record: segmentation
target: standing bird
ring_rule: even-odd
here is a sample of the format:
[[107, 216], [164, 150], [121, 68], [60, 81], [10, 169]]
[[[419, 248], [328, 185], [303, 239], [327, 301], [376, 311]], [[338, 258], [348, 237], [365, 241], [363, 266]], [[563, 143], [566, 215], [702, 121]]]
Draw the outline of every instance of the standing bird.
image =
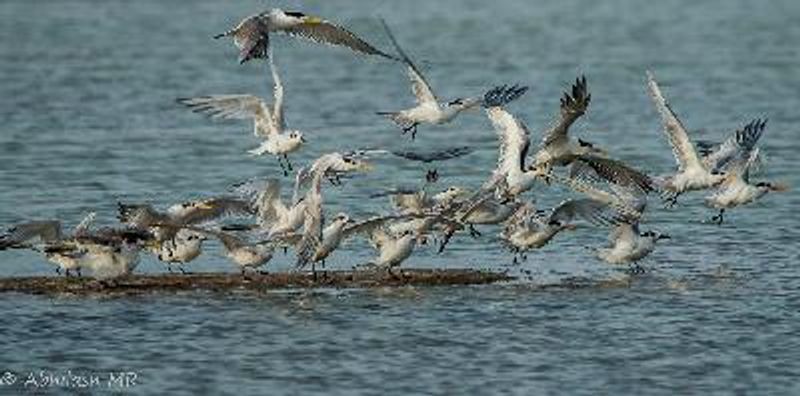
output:
[[382, 226], [369, 229], [368, 239], [371, 244], [378, 252], [378, 256], [368, 263], [367, 266], [373, 266], [377, 268], [386, 269], [390, 276], [395, 276], [391, 269], [399, 266], [412, 254], [418, 239], [414, 232], [410, 230], [406, 230], [400, 234], [394, 235], [390, 233]]
[[395, 58], [377, 49], [345, 28], [334, 23], [315, 16], [310, 16], [300, 12], [284, 11], [276, 7], [268, 11], [246, 17], [237, 26], [230, 30], [214, 36], [215, 40], [226, 37], [232, 37], [236, 46], [240, 51], [239, 62], [244, 63], [252, 59], [265, 58], [269, 57], [269, 35], [274, 32], [281, 33], [291, 36], [300, 37], [316, 42], [336, 46], [344, 46], [356, 52], [369, 55], [375, 55], [390, 59]]
[[285, 122], [284, 109], [284, 89], [272, 57], [269, 57], [269, 64], [274, 85], [273, 89], [274, 95], [273, 102], [271, 106], [258, 97], [251, 95], [215, 95], [191, 98], [179, 98], [178, 102], [190, 107], [193, 111], [207, 114], [213, 119], [254, 119], [254, 136], [264, 139], [260, 146], [249, 151], [250, 154], [258, 156], [268, 153], [276, 156], [285, 176], [293, 170], [288, 154], [298, 151], [306, 141], [302, 132], [295, 130], [287, 130]]
[[422, 123], [438, 125], [449, 123], [463, 111], [479, 106], [481, 102], [480, 98], [459, 98], [446, 102], [440, 103], [429, 84], [422, 73], [400, 46], [385, 21], [381, 20], [387, 35], [392, 42], [403, 63], [405, 63], [412, 86], [412, 91], [416, 99], [416, 106], [407, 110], [388, 112], [380, 112], [376, 114], [386, 116], [401, 128], [404, 134], [411, 132], [411, 139], [415, 138], [417, 131], [417, 126]]
[[225, 250], [225, 255], [238, 266], [243, 276], [245, 276], [248, 270], [255, 271], [267, 264], [272, 259], [277, 242], [269, 241], [262, 243], [251, 243], [246, 240], [224, 231], [206, 231], [211, 235], [217, 238], [222, 243]]
[[201, 254], [203, 242], [207, 239], [205, 235], [197, 231], [186, 229], [181, 229], [176, 233], [175, 237], [161, 243], [157, 251], [157, 256], [158, 260], [163, 262], [167, 265], [167, 269], [172, 273], [172, 266], [177, 265], [181, 273], [185, 273], [183, 265], [194, 260]]
[[715, 173], [710, 164], [705, 164], [701, 161], [695, 148], [689, 138], [685, 128], [664, 97], [652, 73], [647, 71], [649, 93], [662, 119], [664, 126], [664, 131], [673, 150], [674, 155], [678, 165], [677, 173], [664, 177], [660, 181], [661, 187], [667, 192], [667, 201], [670, 206], [674, 206], [677, 202], [677, 198], [685, 192], [705, 189], [713, 187], [725, 180], [725, 174]]
[[551, 170], [555, 166], [565, 166], [570, 164], [578, 157], [584, 155], [590, 155], [605, 156], [605, 151], [596, 147], [591, 143], [581, 139], [573, 140], [568, 134], [569, 129], [575, 121], [584, 114], [591, 100], [591, 95], [588, 90], [585, 76], [581, 76], [573, 85], [571, 93], [566, 91], [560, 101], [560, 108], [558, 117], [555, 123], [544, 135], [539, 149], [535, 156], [533, 166], [536, 175], [547, 180]]

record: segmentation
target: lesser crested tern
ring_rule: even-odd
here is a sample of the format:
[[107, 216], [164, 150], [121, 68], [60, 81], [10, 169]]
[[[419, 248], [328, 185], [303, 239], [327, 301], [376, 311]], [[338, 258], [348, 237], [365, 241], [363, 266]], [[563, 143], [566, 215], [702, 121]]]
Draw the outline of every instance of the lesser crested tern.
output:
[[555, 122], [544, 134], [539, 148], [534, 157], [532, 168], [537, 176], [547, 178], [554, 166], [565, 166], [570, 164], [579, 156], [588, 155], [605, 156], [605, 151], [597, 147], [592, 143], [579, 139], [572, 139], [568, 133], [570, 128], [586, 111], [591, 100], [591, 94], [589, 93], [585, 76], [580, 76], [572, 86], [571, 92], [565, 92], [560, 101], [559, 114]]
[[254, 125], [253, 131], [255, 136], [264, 140], [257, 148], [248, 151], [251, 155], [259, 156], [265, 154], [272, 154], [276, 157], [285, 176], [293, 170], [288, 154], [298, 151], [306, 141], [303, 132], [296, 130], [287, 130], [284, 111], [284, 89], [276, 67], [274, 63], [274, 57], [270, 57], [268, 61], [272, 75], [274, 96], [272, 106], [260, 98], [250, 94], [222, 95], [215, 95], [190, 98], [178, 98], [179, 102], [189, 107], [194, 111], [207, 114], [213, 119], [253, 119]]
[[336, 46], [346, 47], [358, 53], [378, 56], [394, 60], [394, 57], [379, 50], [342, 26], [316, 16], [312, 16], [296, 11], [285, 11], [278, 8], [273, 9], [249, 16], [240, 21], [234, 28], [223, 33], [214, 36], [215, 39], [227, 37], [232, 37], [235, 45], [240, 51], [239, 62], [244, 63], [250, 60], [269, 57], [270, 39], [270, 33], [282, 33], [290, 36], [303, 38], [314, 42]]
[[649, 93], [662, 119], [663, 129], [673, 150], [673, 154], [678, 166], [677, 172], [658, 179], [661, 188], [669, 194], [668, 202], [671, 206], [676, 204], [679, 196], [688, 191], [702, 190], [716, 186], [724, 180], [725, 174], [715, 172], [709, 165], [704, 164], [701, 160], [682, 123], [662, 94], [653, 74], [648, 71], [647, 76]]
[[448, 101], [440, 102], [429, 83], [420, 70], [400, 46], [391, 30], [383, 19], [381, 20], [387, 35], [394, 46], [400, 58], [406, 66], [411, 83], [412, 92], [416, 100], [415, 107], [399, 111], [383, 111], [376, 114], [387, 117], [402, 129], [403, 134], [411, 133], [412, 140], [416, 137], [418, 125], [423, 124], [443, 125], [450, 122], [463, 111], [480, 106], [482, 100], [478, 97], [466, 98], [458, 98]]

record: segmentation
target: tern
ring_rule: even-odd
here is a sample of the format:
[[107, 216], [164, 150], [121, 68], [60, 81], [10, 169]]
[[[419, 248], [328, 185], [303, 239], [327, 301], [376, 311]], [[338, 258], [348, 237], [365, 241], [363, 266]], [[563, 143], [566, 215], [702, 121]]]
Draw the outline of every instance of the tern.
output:
[[46, 259], [56, 265], [56, 272], [60, 274], [62, 270], [68, 278], [73, 271], [79, 275], [83, 265], [82, 254], [78, 254], [74, 251], [54, 248], [78, 237], [88, 235], [95, 218], [94, 212], [87, 215], [78, 225], [74, 227], [69, 235], [64, 235], [61, 222], [57, 220], [37, 221], [31, 221], [18, 224], [10, 228], [7, 233], [0, 237], [0, 250], [11, 248], [24, 248], [31, 247], [29, 243], [38, 240], [45, 246], [40, 250], [44, 252]]
[[580, 217], [594, 223], [607, 208], [606, 204], [587, 198], [582, 199], [567, 199], [557, 206], [548, 214], [542, 211], [537, 211], [533, 205], [529, 203], [518, 206], [513, 216], [509, 218], [500, 236], [511, 248], [515, 255], [514, 264], [518, 263], [520, 258], [524, 261], [527, 251], [542, 248], [552, 240], [556, 235], [565, 230], [575, 230], [577, 226], [573, 222], [576, 218]]
[[761, 182], [753, 184], [749, 181], [751, 170], [757, 162], [760, 155], [760, 149], [752, 146], [743, 146], [738, 154], [737, 158], [731, 160], [725, 170], [725, 178], [710, 195], [706, 197], [705, 202], [710, 207], [719, 209], [719, 213], [711, 219], [721, 226], [726, 209], [748, 204], [754, 202], [770, 192], [780, 192], [787, 191], [788, 187], [781, 183]]
[[[302, 268], [310, 263], [314, 264], [313, 257], [318, 247], [322, 244], [323, 234], [322, 183], [324, 178], [331, 173], [340, 174], [362, 171], [370, 171], [371, 165], [364, 160], [336, 152], [320, 156], [312, 165], [308, 171], [298, 174], [298, 178], [311, 182], [304, 199], [306, 205], [302, 236], [295, 246], [297, 254], [296, 268]], [[316, 275], [315, 269], [313, 265], [312, 272]]]
[[486, 109], [486, 113], [496, 132], [500, 143], [497, 167], [490, 180], [489, 184], [494, 185], [499, 184], [504, 186], [506, 195], [513, 198], [532, 188], [536, 179], [536, 173], [531, 169], [527, 168], [525, 162], [530, 144], [530, 134], [526, 125], [504, 109], [505, 105], [523, 94], [527, 91], [527, 87], [498, 87], [486, 93], [482, 104]]
[[177, 265], [179, 270], [183, 273], [185, 273], [183, 265], [196, 259], [202, 253], [202, 244], [208, 238], [203, 234], [194, 230], [184, 229], [180, 229], [173, 238], [161, 243], [157, 251], [157, 259], [167, 264], [168, 271], [172, 272], [172, 266]]
[[[233, 189], [235, 193], [251, 201], [252, 206], [257, 210], [257, 219], [259, 228], [269, 239], [294, 232], [302, 226], [305, 218], [306, 206], [305, 200], [301, 198], [294, 198], [288, 204], [281, 200], [280, 181], [271, 177], [266, 179], [257, 179], [235, 185]], [[295, 193], [296, 197], [301, 173], [300, 171], [296, 178]]]
[[565, 92], [560, 102], [560, 108], [558, 117], [553, 126], [543, 134], [543, 138], [538, 151], [535, 155], [532, 167], [538, 177], [547, 178], [553, 166], [565, 166], [571, 164], [578, 156], [587, 155], [605, 156], [605, 151], [588, 142], [581, 139], [573, 140], [568, 133], [570, 128], [586, 111], [591, 100], [591, 95], [588, 90], [585, 76], [580, 76], [572, 86], [571, 92]]
[[716, 171], [708, 164], [704, 164], [701, 160], [682, 123], [663, 96], [653, 74], [648, 71], [647, 76], [649, 93], [662, 119], [664, 126], [664, 131], [673, 150], [674, 155], [678, 165], [677, 173], [661, 178], [660, 183], [662, 187], [669, 195], [667, 201], [671, 207], [677, 203], [677, 198], [685, 192], [705, 189], [715, 187], [725, 179], [725, 175]]
[[269, 57], [269, 64], [274, 85], [273, 90], [274, 96], [272, 105], [267, 104], [263, 99], [248, 94], [236, 95], [216, 95], [191, 98], [179, 98], [178, 102], [190, 107], [194, 112], [205, 113], [213, 119], [253, 119], [254, 125], [253, 131], [255, 136], [264, 139], [260, 146], [248, 152], [253, 155], [258, 156], [269, 153], [276, 156], [285, 176], [294, 169], [287, 155], [297, 151], [307, 142], [302, 131], [287, 129], [285, 121], [284, 108], [284, 88], [282, 84], [272, 57]]
[[269, 34], [275, 32], [306, 39], [315, 42], [336, 46], [344, 46], [356, 52], [369, 55], [375, 55], [394, 60], [395, 58], [377, 49], [345, 28], [339, 25], [321, 18], [294, 11], [285, 11], [277, 8], [249, 16], [240, 21], [235, 27], [213, 37], [217, 39], [228, 37], [232, 37], [235, 45], [240, 51], [239, 62], [244, 63], [250, 60], [269, 57]]
[[238, 266], [243, 276], [245, 276], [248, 270], [255, 271], [267, 264], [273, 257], [277, 242], [269, 241], [270, 242], [251, 243], [244, 239], [227, 232], [208, 230], [206, 232], [215, 237], [222, 243], [225, 250], [225, 255]]
[[422, 73], [400, 46], [391, 30], [385, 21], [381, 20], [387, 35], [390, 39], [401, 59], [406, 66], [412, 87], [412, 92], [416, 99], [416, 106], [402, 111], [378, 112], [378, 115], [386, 116], [401, 128], [404, 134], [411, 133], [412, 140], [416, 137], [418, 125], [423, 123], [437, 125], [449, 123], [464, 111], [478, 106], [482, 103], [480, 97], [468, 98], [458, 98], [444, 102], [440, 102], [430, 85]]

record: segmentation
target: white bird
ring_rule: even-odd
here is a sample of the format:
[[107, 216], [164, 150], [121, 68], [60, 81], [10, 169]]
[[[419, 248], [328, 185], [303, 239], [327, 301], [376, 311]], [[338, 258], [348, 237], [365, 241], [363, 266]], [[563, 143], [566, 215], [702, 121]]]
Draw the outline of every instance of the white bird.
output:
[[[304, 199], [294, 199], [287, 204], [282, 201], [281, 197], [280, 182], [276, 179], [270, 178], [266, 179], [258, 179], [238, 184], [233, 187], [235, 193], [251, 201], [253, 206], [257, 211], [257, 221], [262, 233], [269, 239], [292, 233], [299, 229], [303, 224], [307, 205]], [[299, 172], [296, 178], [295, 193], [296, 197], [299, 182], [302, 172]]]
[[629, 222], [622, 222], [614, 227], [609, 237], [609, 246], [597, 249], [595, 253], [597, 257], [607, 263], [615, 265], [630, 264], [636, 264], [654, 251], [656, 247], [657, 242], [664, 239], [670, 239], [669, 235], [664, 234], [654, 231], [639, 232], [639, 221], [633, 221]]
[[173, 238], [180, 229], [189, 226], [202, 225], [228, 216], [251, 216], [254, 211], [248, 201], [231, 197], [215, 197], [206, 199], [189, 201], [173, 205], [164, 212], [158, 211], [148, 204], [128, 204], [118, 203], [118, 218], [122, 223], [134, 228], [142, 230], [147, 230], [153, 233], [156, 240], [160, 242]]
[[222, 243], [225, 250], [225, 255], [237, 265], [243, 276], [249, 270], [253, 271], [257, 270], [265, 265], [272, 259], [277, 242], [275, 241], [269, 241], [258, 243], [251, 243], [246, 240], [227, 232], [221, 231], [206, 230], [205, 232], [217, 238]]
[[418, 239], [413, 231], [406, 231], [397, 235], [389, 233], [383, 226], [378, 226], [369, 230], [368, 239], [372, 246], [378, 251], [378, 255], [366, 265], [386, 269], [389, 274], [394, 276], [392, 269], [399, 266], [412, 254]]
[[56, 271], [60, 274], [62, 270], [68, 278], [72, 272], [79, 274], [83, 265], [83, 254], [73, 248], [67, 249], [59, 248], [68, 242], [74, 246], [74, 239], [78, 237], [87, 236], [95, 218], [95, 213], [91, 212], [68, 234], [63, 235], [61, 222], [56, 220], [44, 221], [32, 221], [18, 224], [9, 229], [6, 234], [0, 237], [0, 250], [11, 248], [31, 248], [30, 243], [38, 240], [44, 246], [40, 249], [44, 254], [46, 259], [56, 265]]
[[554, 166], [565, 166], [570, 164], [578, 157], [585, 155], [605, 156], [605, 151], [596, 147], [591, 143], [580, 139], [574, 140], [569, 136], [568, 132], [573, 123], [584, 114], [591, 100], [591, 96], [588, 92], [586, 78], [582, 76], [576, 80], [571, 92], [565, 92], [560, 102], [560, 108], [558, 117], [553, 126], [544, 134], [539, 149], [535, 155], [532, 167], [537, 176], [547, 178]]
[[751, 185], [750, 178], [751, 169], [758, 160], [760, 149], [750, 147], [742, 149], [737, 158], [732, 159], [725, 168], [725, 178], [710, 195], [706, 197], [705, 202], [710, 207], [719, 209], [719, 213], [711, 219], [718, 224], [722, 224], [725, 210], [754, 202], [770, 192], [780, 192], [787, 191], [788, 187], [781, 183], [759, 182]]
[[[336, 152], [321, 156], [314, 162], [307, 172], [300, 172], [297, 179], [311, 182], [304, 199], [306, 206], [302, 237], [296, 245], [297, 257], [296, 268], [302, 268], [310, 263], [314, 264], [313, 257], [322, 242], [323, 234], [322, 184], [324, 178], [332, 174], [342, 174], [359, 171], [367, 171], [372, 168], [367, 162], [361, 159]], [[311, 267], [315, 274], [315, 268]]]
[[202, 244], [207, 239], [205, 235], [195, 230], [181, 229], [176, 234], [174, 238], [161, 242], [157, 250], [157, 259], [167, 264], [168, 271], [172, 272], [172, 265], [177, 265], [179, 270], [184, 273], [183, 265], [196, 259], [202, 252]]
[[518, 263], [518, 257], [525, 259], [525, 253], [530, 250], [542, 248], [552, 240], [556, 235], [565, 230], [575, 230], [577, 226], [572, 222], [579, 217], [593, 223], [601, 223], [599, 219], [607, 209], [607, 204], [588, 198], [581, 199], [569, 199], [564, 201], [547, 214], [543, 211], [537, 211], [533, 205], [529, 203], [518, 206], [513, 216], [509, 218], [500, 236], [511, 248], [515, 254], [514, 263]]
[[86, 252], [83, 258], [83, 266], [87, 267], [91, 270], [93, 278], [103, 281], [110, 280], [132, 274], [139, 263], [140, 258], [139, 253], [142, 247], [139, 242], [122, 241], [118, 244], [106, 244], [90, 242], [80, 244], [80, 248]]
[[524, 87], [520, 88], [515, 87], [509, 88], [499, 87], [490, 91], [485, 95], [483, 103], [488, 117], [496, 132], [500, 143], [497, 167], [488, 184], [494, 185], [499, 184], [505, 187], [504, 195], [509, 198], [513, 198], [532, 188], [536, 179], [536, 173], [527, 168], [525, 163], [530, 143], [530, 134], [527, 126], [504, 109], [503, 106], [523, 94], [528, 89]]
[[251, 155], [259, 156], [265, 154], [275, 155], [285, 175], [293, 170], [288, 155], [299, 150], [306, 142], [303, 132], [296, 130], [288, 130], [285, 123], [284, 106], [284, 89], [272, 57], [269, 57], [269, 64], [274, 85], [273, 89], [274, 95], [273, 104], [269, 105], [260, 98], [252, 95], [217, 95], [189, 98], [179, 98], [179, 102], [189, 107], [194, 111], [207, 114], [213, 119], [254, 119], [254, 135], [264, 140], [258, 147], [249, 151]]
[[282, 33], [290, 36], [301, 37], [316, 42], [330, 45], [347, 47], [356, 52], [371, 55], [376, 55], [390, 59], [395, 58], [377, 49], [345, 28], [334, 23], [315, 16], [310, 16], [300, 12], [284, 11], [277, 8], [249, 16], [232, 29], [217, 35], [213, 38], [232, 37], [236, 46], [240, 51], [239, 60], [241, 64], [252, 59], [269, 57], [269, 34], [275, 32]]
[[411, 139], [415, 138], [418, 125], [423, 123], [437, 125], [445, 124], [450, 122], [463, 111], [479, 106], [481, 102], [480, 97], [468, 98], [457, 98], [453, 100], [440, 103], [427, 80], [418, 68], [400, 46], [385, 21], [381, 20], [387, 34], [394, 46], [401, 59], [405, 63], [412, 87], [412, 91], [416, 100], [416, 106], [402, 111], [380, 112], [376, 114], [386, 116], [401, 128], [404, 134], [411, 132]]
[[672, 148], [678, 166], [677, 173], [664, 177], [660, 181], [661, 187], [672, 196], [667, 199], [671, 206], [677, 203], [678, 196], [688, 191], [702, 190], [716, 186], [725, 179], [725, 175], [720, 173], [714, 173], [710, 165], [705, 164], [701, 161], [695, 148], [689, 137], [685, 128], [664, 97], [652, 73], [647, 71], [649, 93], [662, 119], [664, 126], [664, 131]]

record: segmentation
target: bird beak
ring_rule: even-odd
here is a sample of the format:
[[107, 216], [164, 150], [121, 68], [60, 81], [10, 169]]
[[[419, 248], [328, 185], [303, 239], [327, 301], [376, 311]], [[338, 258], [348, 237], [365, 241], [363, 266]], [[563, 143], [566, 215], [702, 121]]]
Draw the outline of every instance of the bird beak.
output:
[[307, 141], [305, 137], [303, 135], [302, 137], [301, 135], [300, 140], [302, 143], [306, 143]]
[[564, 225], [564, 227], [565, 230], [573, 231], [577, 229], [578, 227], [578, 225], [576, 224], [568, 224]]
[[357, 168], [361, 171], [366, 172], [370, 172], [374, 169], [373, 165], [367, 162], [362, 162], [360, 166]]
[[790, 190], [788, 189], [790, 189], [788, 185], [783, 183], [773, 183], [775, 184], [771, 184], [770, 189], [771, 191], [780, 192], [785, 192]]
[[671, 239], [671, 236], [670, 236], [666, 234], [662, 234], [657, 237], [657, 240], [666, 239]]

